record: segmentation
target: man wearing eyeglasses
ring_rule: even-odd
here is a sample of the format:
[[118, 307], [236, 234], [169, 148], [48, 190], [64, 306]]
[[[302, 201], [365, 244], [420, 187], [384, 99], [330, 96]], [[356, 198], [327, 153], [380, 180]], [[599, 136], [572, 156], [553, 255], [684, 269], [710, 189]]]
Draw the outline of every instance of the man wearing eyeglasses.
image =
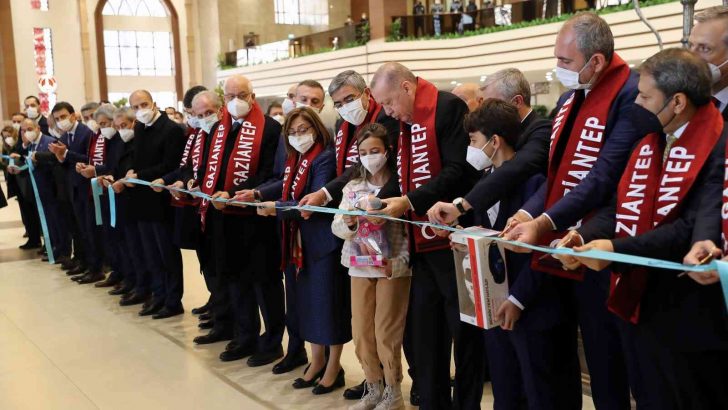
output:
[[[256, 101], [251, 82], [241, 74], [227, 79], [223, 87], [225, 105], [219, 112], [206, 110], [202, 100], [215, 101], [216, 97], [212, 92], [202, 92], [194, 97], [192, 104], [200, 122], [209, 131], [198, 172], [186, 182], [188, 187], [196, 187], [216, 200], [200, 202], [201, 225], [211, 251], [212, 264], [220, 281], [227, 285], [233, 317], [234, 337], [220, 356], [221, 361], [231, 361], [250, 356], [246, 363], [252, 367], [266, 365], [283, 356], [281, 343], [284, 329], [284, 293], [278, 264], [280, 259], [275, 220], [257, 216], [254, 209], [227, 205], [223, 201], [232, 198], [252, 202], [253, 198], [240, 198], [237, 193], [250, 190], [273, 176], [273, 166], [282, 126], [274, 119], [265, 115]], [[265, 326], [265, 333], [260, 335], [259, 307]]]

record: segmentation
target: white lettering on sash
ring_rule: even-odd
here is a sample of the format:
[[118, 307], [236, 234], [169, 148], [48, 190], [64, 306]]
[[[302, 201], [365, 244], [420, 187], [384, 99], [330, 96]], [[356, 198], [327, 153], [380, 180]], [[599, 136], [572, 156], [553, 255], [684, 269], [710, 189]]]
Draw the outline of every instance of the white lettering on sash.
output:
[[[721, 215], [723, 220], [728, 220], [728, 186], [723, 191], [723, 201], [721, 211]], [[724, 182], [728, 182], [728, 159], [726, 159], [724, 165], [725, 169], [724, 176]], [[728, 185], [724, 183], [724, 186]], [[725, 243], [725, 238], [724, 241]]]
[[[410, 172], [412, 182], [416, 183], [414, 188], [418, 188], [425, 183], [431, 178], [431, 172], [429, 168], [429, 162], [427, 140], [427, 127], [422, 127], [418, 124], [413, 124], [411, 127], [411, 153], [412, 157], [411, 164], [412, 168]], [[418, 164], [422, 164], [415, 168], [414, 166]]]
[[572, 93], [570, 97], [563, 105], [555, 117], [552, 125], [551, 144], [553, 141], [556, 137], [560, 129], [566, 113], [574, 99], [576, 93]]
[[677, 204], [679, 199], [680, 188], [679, 184], [684, 180], [684, 176], [680, 175], [688, 172], [696, 155], [689, 154], [685, 147], [675, 146], [670, 149], [665, 168], [658, 191], [659, 195], [657, 202], [657, 213], [663, 216], [667, 215]]
[[222, 147], [223, 139], [219, 132], [215, 137], [214, 144], [212, 150], [211, 160], [208, 165], [209, 171], [207, 174], [207, 180], [205, 181], [205, 185], [207, 189], [213, 189], [214, 187], [215, 180], [218, 170], [218, 166]]
[[630, 236], [636, 236], [637, 226], [636, 221], [640, 220], [641, 212], [641, 207], [644, 203], [647, 176], [643, 171], [649, 169], [652, 161], [652, 156], [654, 152], [649, 145], [645, 145], [640, 148], [639, 156], [636, 161], [634, 170], [630, 178], [629, 190], [626, 196], [635, 199], [634, 201], [628, 201], [620, 204], [616, 216], [616, 233], [624, 232]]
[[104, 164], [104, 153], [105, 141], [103, 136], [99, 136], [96, 141], [94, 148], [93, 155], [93, 166], [99, 166]]
[[572, 179], [571, 181], [565, 180], [561, 181], [562, 186], [566, 187], [564, 195], [565, 195], [588, 175], [598, 157], [599, 147], [590, 146], [589, 144], [600, 144], [603, 138], [603, 131], [605, 127], [599, 124], [598, 118], [594, 117], [589, 117], [585, 122], [584, 127], [580, 134], [580, 139], [577, 144], [576, 151], [573, 159], [571, 163], [573, 168], [567, 173]]
[[[303, 159], [300, 164], [297, 171], [295, 178], [292, 183], [290, 190], [290, 199], [296, 199], [295, 196], [296, 187], [300, 181], [300, 178], [308, 167], [308, 159]], [[291, 171], [287, 169], [287, 173]]]
[[358, 147], [356, 143], [354, 143], [350, 148], [344, 165], [345, 169], [350, 167], [354, 164], [358, 163], [359, 161]]
[[249, 177], [250, 167], [252, 159], [252, 153], [256, 128], [253, 124], [247, 121], [244, 121], [241, 126], [240, 137], [233, 153], [233, 160], [234, 172], [233, 185], [239, 185], [246, 181]]

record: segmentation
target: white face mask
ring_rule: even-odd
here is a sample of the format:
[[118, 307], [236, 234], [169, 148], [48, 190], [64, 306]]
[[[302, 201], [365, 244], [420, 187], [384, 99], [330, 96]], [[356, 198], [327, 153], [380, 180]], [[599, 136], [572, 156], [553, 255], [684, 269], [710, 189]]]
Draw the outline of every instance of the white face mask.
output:
[[293, 148], [297, 151], [302, 154], [307, 152], [314, 144], [314, 138], [313, 134], [307, 134], [302, 136], [289, 135], [288, 138], [289, 142]]
[[320, 109], [310, 106], [310, 105], [299, 102], [296, 102], [295, 104], [295, 108], [309, 107], [317, 113], [321, 113], [321, 112], [323, 109], [323, 107]]
[[49, 127], [49, 132], [54, 138], [59, 139], [61, 138], [62, 134], [57, 130], [53, 127]]
[[281, 114], [278, 114], [271, 117], [274, 119], [282, 125], [284, 124], [285, 120], [285, 116]]
[[62, 120], [57, 123], [58, 128], [64, 132], [69, 132], [73, 127], [73, 122], [66, 118]]
[[145, 109], [140, 109], [136, 112], [135, 116], [138, 121], [146, 125], [149, 125], [152, 121], [154, 117], [154, 110], [152, 109], [147, 108]]
[[85, 125], [93, 131], [94, 133], [98, 131], [99, 129], [99, 127], [98, 123], [94, 120], [92, 119], [86, 122], [85, 121]]
[[4, 138], [5, 144], [11, 147], [15, 146], [16, 142], [13, 138], [8, 136]]
[[286, 99], [284, 99], [281, 105], [284, 113], [284, 115], [288, 115], [292, 110], [296, 108], [296, 103], [287, 97]]
[[130, 140], [134, 138], [134, 133], [133, 129], [121, 129], [117, 131], [120, 133], [120, 137], [125, 143], [130, 141]]
[[712, 80], [712, 84], [714, 84], [718, 83], [721, 79], [723, 75], [720, 70], [720, 68], [727, 64], [728, 60], [725, 60], [724, 62], [719, 65], [711, 64], [713, 63], [708, 63], [709, 68], [710, 68]]
[[20, 129], [20, 124], [18, 123], [13, 123], [12, 126], [16, 131], [19, 131]]
[[372, 175], [377, 174], [385, 165], [387, 161], [386, 155], [382, 153], [375, 154], [371, 154], [364, 156], [360, 156], [360, 161], [366, 170]]
[[209, 134], [211, 130], [213, 125], [218, 121], [217, 114], [211, 114], [211, 115], [202, 119], [198, 119], [198, 124], [200, 129], [201, 128], [205, 133]]
[[29, 118], [34, 119], [35, 119], [38, 117], [39, 113], [38, 109], [34, 107], [28, 107], [26, 110], [26, 114]]
[[37, 131], [27, 131], [23, 133], [24, 136], [29, 142], [34, 143], [35, 143], [38, 138], [39, 134]]
[[187, 125], [191, 128], [195, 129], [200, 128], [200, 126], [197, 117], [189, 117], [187, 120]]
[[566, 69], [560, 67], [556, 67], [555, 73], [557, 78], [562, 84], [565, 87], [572, 90], [589, 89], [591, 86], [591, 80], [585, 84], [581, 84], [579, 81], [579, 77], [582, 71], [590, 64], [591, 57], [582, 68], [579, 72], [577, 72]]
[[368, 111], [363, 108], [362, 98], [357, 98], [357, 99], [348, 103], [343, 105], [337, 110], [340, 116], [346, 121], [356, 126], [358, 126], [363, 123]]
[[245, 117], [249, 113], [251, 108], [249, 103], [236, 97], [227, 103], [227, 107], [228, 111], [233, 117], [240, 118]]
[[116, 133], [116, 130], [112, 127], [105, 127], [100, 130], [102, 136], [107, 139], [111, 139]]
[[485, 155], [484, 149], [492, 141], [487, 141], [485, 145], [479, 149], [475, 147], [471, 146], [467, 147], [466, 161], [477, 170], [481, 171], [492, 166], [492, 157], [488, 157], [486, 153]]

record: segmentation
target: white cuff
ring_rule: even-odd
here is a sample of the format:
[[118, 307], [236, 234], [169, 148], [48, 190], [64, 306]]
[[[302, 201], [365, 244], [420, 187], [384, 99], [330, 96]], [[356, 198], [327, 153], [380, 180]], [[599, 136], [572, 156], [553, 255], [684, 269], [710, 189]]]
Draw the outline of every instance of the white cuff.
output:
[[508, 300], [518, 307], [521, 311], [525, 310], [525, 308], [513, 295], [509, 295]]
[[326, 206], [327, 204], [333, 200], [333, 198], [330, 194], [328, 190], [324, 187], [321, 188], [321, 189], [325, 194], [327, 199], [326, 200], [322, 205], [322, 206]]
[[409, 209], [407, 210], [415, 211], [414, 207], [409, 198], [406, 194], [405, 197], [407, 200], [409, 205]]
[[546, 213], [544, 212], [542, 215], [546, 217], [549, 221], [551, 224], [553, 232], [557, 230], [557, 228], [551, 217]]
[[517, 213], [520, 212], [525, 214], [532, 220], [534, 219], [532, 215], [527, 211], [523, 209], [519, 209], [517, 212]]

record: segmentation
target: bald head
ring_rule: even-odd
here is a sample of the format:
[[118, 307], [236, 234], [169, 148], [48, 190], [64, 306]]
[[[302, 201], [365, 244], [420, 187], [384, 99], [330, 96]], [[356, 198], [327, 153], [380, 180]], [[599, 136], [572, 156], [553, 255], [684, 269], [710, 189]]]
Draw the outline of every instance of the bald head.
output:
[[407, 123], [411, 123], [413, 115], [415, 97], [417, 86], [417, 77], [406, 67], [401, 64], [394, 62], [389, 62], [382, 65], [375, 73], [371, 82], [371, 90], [373, 98], [381, 105], [387, 115], [400, 121]]
[[483, 100], [482, 96], [480, 94], [479, 89], [479, 85], [474, 83], [465, 83], [460, 85], [459, 85], [452, 90], [453, 94], [464, 101], [468, 106], [469, 112], [473, 112], [479, 107]]
[[252, 87], [250, 80], [246, 77], [238, 74], [239, 75], [234, 75], [226, 79], [223, 87], [226, 99], [228, 95], [232, 96], [233, 98], [243, 92], [250, 94], [253, 92]]
[[132, 92], [129, 98], [129, 103], [131, 107], [135, 112], [141, 109], [150, 109], [154, 110], [156, 107], [152, 96], [150, 92], [146, 90], [137, 90]]
[[401, 64], [396, 62], [388, 62], [379, 67], [379, 68], [374, 75], [371, 82], [371, 88], [374, 88], [378, 83], [397, 84], [406, 81], [413, 83], [416, 83], [416, 77], [408, 68]]

